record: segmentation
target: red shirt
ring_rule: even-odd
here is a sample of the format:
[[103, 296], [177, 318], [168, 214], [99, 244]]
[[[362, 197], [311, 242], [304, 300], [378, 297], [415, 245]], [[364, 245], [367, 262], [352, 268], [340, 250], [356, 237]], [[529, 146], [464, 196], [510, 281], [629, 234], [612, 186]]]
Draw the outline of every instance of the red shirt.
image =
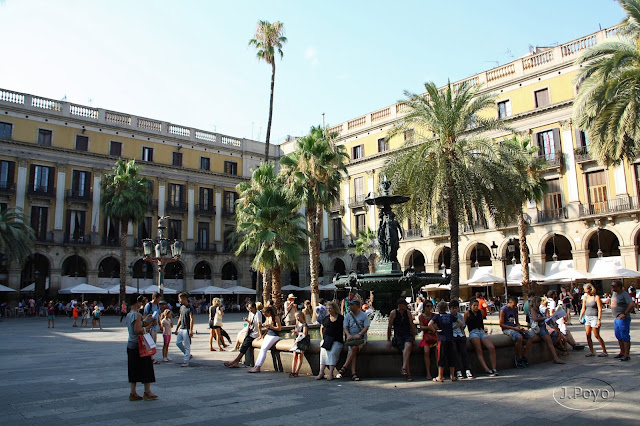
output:
[[479, 309], [481, 310], [483, 318], [486, 319], [488, 311], [488, 305], [485, 299], [481, 297], [481, 298], [478, 299], [479, 305]]

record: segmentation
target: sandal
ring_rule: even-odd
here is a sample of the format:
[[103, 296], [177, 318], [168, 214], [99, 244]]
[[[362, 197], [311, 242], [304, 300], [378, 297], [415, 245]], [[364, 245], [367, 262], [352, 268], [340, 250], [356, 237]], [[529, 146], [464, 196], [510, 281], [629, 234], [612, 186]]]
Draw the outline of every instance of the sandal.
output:
[[407, 376], [408, 374], [407, 370], [403, 368], [401, 369], [401, 373], [403, 376]]
[[433, 378], [432, 380], [433, 382], [444, 383], [444, 379], [442, 380], [437, 379], [439, 378]]
[[345, 367], [342, 367], [339, 371], [336, 376], [337, 379], [342, 379], [346, 372], [346, 371]]
[[145, 401], [154, 400], [158, 399], [158, 396], [152, 393], [148, 394], [145, 393], [143, 397], [143, 398]]
[[299, 377], [298, 376], [298, 374], [296, 373], [289, 373], [288, 377], [291, 378]]
[[361, 381], [361, 379], [354, 373], [351, 378], [352, 381]]
[[556, 364], [566, 364], [565, 361], [562, 360], [558, 358], [558, 359], [553, 360], [553, 363]]
[[130, 393], [129, 397], [129, 401], [136, 401], [143, 400], [143, 397], [136, 394], [132, 394]]
[[594, 357], [595, 355], [595, 354], [591, 352], [592, 353], [585, 354], [585, 357]]
[[406, 377], [406, 381], [409, 382], [413, 382], [413, 379], [411, 375], [409, 374], [407, 374]]
[[323, 375], [319, 375], [315, 377], [315, 380], [320, 380], [325, 379], [325, 376]]
[[604, 352], [602, 353], [601, 353], [597, 356], [600, 357], [608, 357], [608, 353]]
[[451, 379], [452, 383], [454, 381], [456, 381], [459, 379], [455, 376], [454, 375]]

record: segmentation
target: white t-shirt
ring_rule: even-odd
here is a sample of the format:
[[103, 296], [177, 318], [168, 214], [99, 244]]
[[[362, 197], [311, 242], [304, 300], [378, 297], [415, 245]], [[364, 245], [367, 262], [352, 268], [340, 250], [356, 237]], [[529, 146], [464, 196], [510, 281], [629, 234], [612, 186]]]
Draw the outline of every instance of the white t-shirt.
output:
[[[555, 313], [557, 306], [556, 301], [552, 299], [548, 299], [547, 307], [550, 311], [550, 315], [551, 314]], [[566, 334], [566, 326], [565, 322], [564, 317], [563, 318], [559, 318], [556, 322], [561, 333]]]
[[255, 339], [259, 337], [259, 330], [260, 324], [264, 321], [262, 313], [260, 311], [256, 311], [255, 315], [250, 311], [248, 318], [248, 328], [252, 330], [250, 336]]

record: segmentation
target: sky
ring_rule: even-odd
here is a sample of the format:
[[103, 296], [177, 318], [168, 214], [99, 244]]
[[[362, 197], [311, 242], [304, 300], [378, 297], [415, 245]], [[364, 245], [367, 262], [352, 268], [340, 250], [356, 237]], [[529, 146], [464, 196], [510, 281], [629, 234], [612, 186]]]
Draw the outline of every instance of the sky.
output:
[[288, 135], [299, 136], [306, 134], [311, 126], [321, 124], [323, 112], [327, 125], [334, 125], [387, 106], [403, 98], [403, 91], [422, 92], [425, 81], [433, 81], [439, 86], [510, 61], [527, 53], [530, 46], [548, 46], [560, 44], [617, 24], [625, 17], [622, 10], [614, 0], [452, 0], [338, 1], [268, 0], [222, 1], [172, 0], [0, 0], [0, 88], [98, 107], [235, 136], [265, 141], [268, 112], [271, 70], [266, 63], [258, 61], [255, 48], [248, 46], [258, 20], [283, 21], [288, 42], [283, 46], [284, 58], [277, 61], [271, 143], [282, 143]]

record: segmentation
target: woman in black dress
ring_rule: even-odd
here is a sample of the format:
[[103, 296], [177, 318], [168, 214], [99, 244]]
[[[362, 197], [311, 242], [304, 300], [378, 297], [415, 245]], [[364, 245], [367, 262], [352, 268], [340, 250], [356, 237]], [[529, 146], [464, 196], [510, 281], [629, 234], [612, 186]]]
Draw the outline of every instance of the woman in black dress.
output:
[[[138, 336], [146, 333], [153, 324], [143, 328], [142, 320], [142, 316], [139, 312], [144, 301], [144, 296], [138, 296], [131, 305], [130, 313], [126, 316], [126, 323], [129, 334], [127, 344], [128, 370], [128, 377], [131, 388], [129, 398], [130, 401], [147, 400], [153, 400], [159, 397], [152, 393], [149, 385], [155, 381], [155, 377], [152, 356], [140, 357], [138, 345]], [[138, 381], [144, 384], [144, 396], [139, 396], [136, 391], [136, 385]]]

